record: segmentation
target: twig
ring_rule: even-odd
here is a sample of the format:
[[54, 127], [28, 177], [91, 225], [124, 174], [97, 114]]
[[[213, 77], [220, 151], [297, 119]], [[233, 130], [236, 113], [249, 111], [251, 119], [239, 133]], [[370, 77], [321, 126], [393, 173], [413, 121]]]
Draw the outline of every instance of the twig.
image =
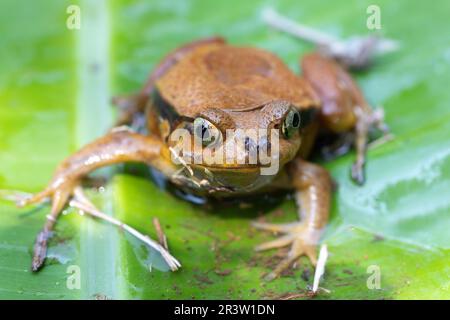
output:
[[168, 249], [167, 238], [163, 231], [160, 223], [158, 218], [155, 217], [153, 220], [153, 223], [156, 230], [158, 236], [159, 242], [167, 251]]
[[295, 294], [291, 294], [284, 296], [283, 296], [278, 299], [283, 300], [291, 300], [301, 298], [309, 297], [310, 296], [306, 293], [296, 293], [298, 294], [293, 293]]
[[172, 271], [176, 271], [181, 265], [178, 260], [171, 255], [166, 249], [157, 242], [128, 225], [98, 210], [83, 193], [82, 189], [79, 187], [74, 190], [74, 198], [70, 201], [69, 205], [93, 216], [111, 223], [126, 231], [154, 249], [160, 253], [169, 266]]
[[281, 15], [277, 12], [271, 8], [267, 8], [263, 10], [262, 15], [263, 20], [270, 26], [281, 31], [288, 33], [298, 38], [314, 43], [315, 45], [324, 46], [328, 45], [331, 43], [338, 42], [338, 39], [330, 35], [304, 25], [302, 25], [286, 17]]
[[174, 159], [178, 160], [183, 167], [187, 169], [190, 175], [193, 176], [194, 174], [193, 170], [192, 169], [186, 162], [183, 158], [178, 155], [173, 147], [169, 147], [169, 151], [170, 150], [172, 155], [174, 158]]
[[262, 19], [270, 26], [281, 31], [288, 33], [298, 38], [311, 42], [316, 45], [323, 54], [334, 58], [350, 68], [363, 68], [368, 66], [375, 55], [379, 55], [397, 50], [399, 46], [398, 42], [393, 40], [379, 37], [375, 35], [371, 35], [363, 37], [351, 37], [345, 40], [341, 40], [330, 35], [313, 28], [300, 24], [281, 15], [271, 8], [266, 8], [262, 14]]
[[316, 294], [319, 288], [320, 279], [324, 273], [325, 269], [325, 265], [328, 257], [328, 254], [327, 245], [325, 244], [321, 246], [318, 260], [315, 272], [313, 285], [312, 290], [312, 294]]

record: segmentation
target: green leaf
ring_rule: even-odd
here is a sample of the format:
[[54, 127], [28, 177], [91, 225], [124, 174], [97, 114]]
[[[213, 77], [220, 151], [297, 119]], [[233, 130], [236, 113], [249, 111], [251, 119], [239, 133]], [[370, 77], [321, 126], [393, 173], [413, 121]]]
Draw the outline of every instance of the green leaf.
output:
[[[233, 44], [261, 47], [276, 53], [298, 73], [298, 58], [313, 47], [287, 35], [269, 29], [260, 19], [260, 11], [268, 5], [267, 1], [133, 1], [129, 0], [33, 1], [24, 6], [13, 0], [2, 0], [0, 9], [0, 188], [37, 192], [45, 186], [59, 162], [82, 145], [105, 132], [114, 119], [109, 102], [111, 96], [136, 91], [141, 87], [153, 66], [170, 50], [193, 39], [216, 34], [224, 35]], [[450, 187], [450, 90], [450, 49], [448, 45], [448, 15], [450, 4], [446, 1], [425, 3], [402, 0], [396, 2], [378, 1], [382, 15], [382, 34], [401, 42], [401, 51], [378, 58], [371, 70], [355, 75], [372, 104], [384, 106], [388, 123], [396, 139], [369, 151], [366, 185], [357, 187], [348, 179], [353, 153], [325, 164], [339, 185], [333, 201], [332, 217], [323, 242], [328, 244], [330, 255], [321, 287], [331, 291], [318, 294], [317, 299], [449, 299]], [[68, 210], [58, 223], [56, 235], [52, 242], [46, 267], [36, 275], [30, 272], [32, 244], [45, 219], [49, 206], [19, 209], [7, 201], [0, 200], [0, 298], [26, 299], [165, 298], [229, 298], [240, 299], [279, 298], [305, 293], [313, 278], [313, 269], [303, 258], [296, 270], [268, 284], [260, 278], [277, 262], [272, 253], [256, 254], [252, 247], [272, 237], [250, 229], [249, 222], [264, 214], [268, 221], [292, 221], [296, 219], [296, 209], [292, 199], [260, 199], [249, 209], [235, 204], [208, 208], [189, 203], [158, 187], [150, 180], [146, 166], [127, 166], [102, 171], [96, 175], [110, 177], [103, 192], [88, 192], [100, 209], [155, 238], [152, 217], [159, 218], [168, 238], [171, 251], [184, 266], [176, 273], [168, 272], [160, 256], [114, 227]], [[366, 29], [366, 8], [372, 2], [355, 0], [344, 3], [313, 1], [283, 1], [272, 4], [276, 9], [294, 19], [342, 37], [373, 32]], [[77, 3], [81, 9], [81, 30], [68, 30], [66, 7]], [[80, 266], [81, 289], [68, 289], [68, 266]], [[381, 273], [381, 289], [369, 289], [374, 269]]]

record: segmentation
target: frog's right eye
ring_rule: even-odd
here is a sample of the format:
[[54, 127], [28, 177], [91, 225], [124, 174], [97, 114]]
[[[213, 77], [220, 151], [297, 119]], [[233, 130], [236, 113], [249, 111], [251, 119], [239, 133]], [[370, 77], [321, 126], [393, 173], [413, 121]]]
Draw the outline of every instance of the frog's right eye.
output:
[[209, 121], [203, 118], [199, 117], [194, 120], [194, 134], [196, 139], [201, 142], [203, 146], [209, 146], [217, 143], [221, 138], [221, 134], [220, 130]]
[[290, 138], [300, 127], [301, 123], [300, 113], [296, 109], [291, 109], [287, 114], [282, 124], [282, 132], [286, 139]]

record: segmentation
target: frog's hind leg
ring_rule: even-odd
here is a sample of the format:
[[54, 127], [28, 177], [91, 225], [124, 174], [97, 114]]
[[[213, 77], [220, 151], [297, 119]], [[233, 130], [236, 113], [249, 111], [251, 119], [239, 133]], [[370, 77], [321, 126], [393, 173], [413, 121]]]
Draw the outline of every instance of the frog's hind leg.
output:
[[252, 224], [255, 228], [282, 235], [278, 239], [259, 245], [255, 249], [259, 251], [290, 246], [290, 249], [284, 259], [264, 278], [269, 281], [279, 276], [282, 272], [288, 268], [302, 256], [306, 255], [314, 266], [317, 261], [317, 245], [328, 219], [332, 184], [330, 176], [326, 170], [316, 165], [304, 161], [298, 158], [291, 163], [288, 169], [292, 177], [292, 183], [294, 188], [297, 202], [300, 221], [287, 224], [272, 224], [256, 222]]
[[369, 132], [372, 127], [377, 127], [386, 133], [387, 129], [383, 122], [383, 113], [381, 109], [373, 110], [366, 101], [361, 91], [355, 82], [346, 70], [333, 60], [322, 56], [318, 53], [312, 53], [305, 56], [302, 60], [302, 68], [303, 74], [306, 79], [312, 86], [318, 95], [322, 103], [320, 118], [323, 127], [336, 134], [344, 134], [350, 131], [354, 131], [354, 144], [356, 151], [356, 159], [352, 167], [352, 178], [359, 184], [364, 183], [364, 169], [366, 152]]
[[47, 244], [60, 213], [73, 194], [75, 189], [79, 186], [82, 179], [89, 173], [95, 169], [117, 163], [128, 162], [142, 162], [150, 165], [161, 171], [164, 174], [168, 175], [172, 174], [175, 170], [169, 161], [164, 160], [163, 154], [169, 152], [160, 140], [152, 136], [144, 136], [128, 131], [118, 131], [116, 130], [100, 138], [84, 147], [61, 163], [57, 169], [52, 179], [45, 190], [37, 194], [19, 201], [18, 205], [23, 206], [38, 203], [46, 199], [50, 199], [51, 203], [51, 209], [46, 222], [42, 230], [38, 235], [35, 242], [32, 266], [32, 271], [38, 271], [42, 266], [45, 260], [47, 249]]

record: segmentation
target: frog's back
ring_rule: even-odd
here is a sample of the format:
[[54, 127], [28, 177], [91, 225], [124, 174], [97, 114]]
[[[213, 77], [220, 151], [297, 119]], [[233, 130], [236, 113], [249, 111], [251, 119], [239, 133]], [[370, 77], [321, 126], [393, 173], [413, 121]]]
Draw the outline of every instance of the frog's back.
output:
[[205, 109], [214, 108], [233, 110], [248, 110], [256, 108], [275, 100], [287, 100], [300, 108], [304, 108], [318, 105], [316, 95], [307, 82], [290, 71], [280, 59], [271, 53], [260, 49], [241, 47], [235, 47], [225, 44], [213, 44], [197, 48], [172, 67], [156, 84], [160, 94], [181, 116], [194, 117]]

